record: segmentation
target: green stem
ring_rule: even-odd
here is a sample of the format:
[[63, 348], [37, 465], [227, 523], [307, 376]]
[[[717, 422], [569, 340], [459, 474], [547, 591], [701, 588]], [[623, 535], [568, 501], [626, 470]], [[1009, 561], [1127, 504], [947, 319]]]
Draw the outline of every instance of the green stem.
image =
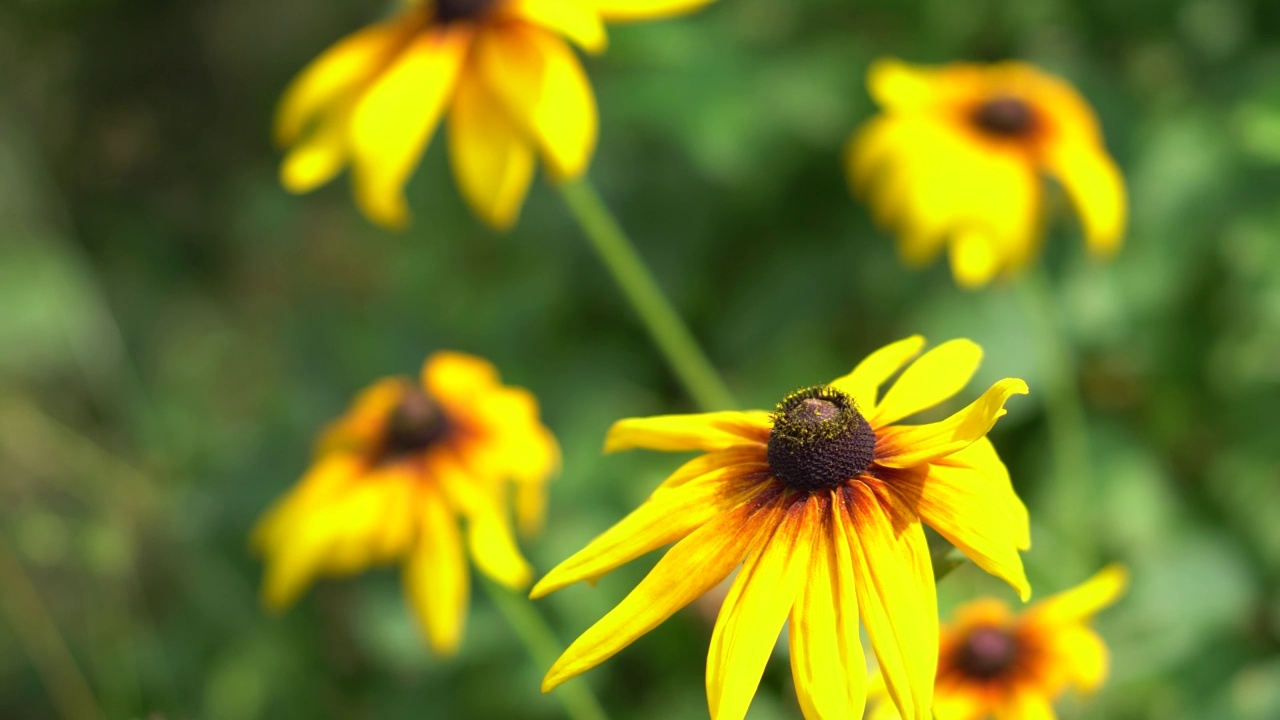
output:
[[[481, 582], [490, 597], [524, 644], [534, 663], [541, 668], [550, 668], [562, 652], [560, 644], [551, 630], [532, 604], [525, 596], [513, 592], [482, 576]], [[585, 682], [580, 680], [562, 685], [554, 693], [572, 720], [608, 720], [606, 713]]]
[[1087, 422], [1083, 401], [1079, 393], [1075, 358], [1056, 311], [1056, 304], [1047, 274], [1042, 266], [1029, 270], [1020, 286], [1035, 336], [1036, 346], [1041, 350], [1046, 389], [1044, 406], [1050, 441], [1055, 463], [1055, 476], [1048, 493], [1049, 506], [1057, 515], [1059, 530], [1070, 532], [1076, 550], [1083, 559], [1093, 560], [1093, 529], [1087, 520], [1095, 514], [1090, 509], [1092, 479]]
[[557, 187], [582, 230], [637, 313], [669, 365], [698, 405], [706, 411], [730, 409], [736, 406], [731, 393], [669, 301], [635, 249], [588, 179], [584, 178], [566, 182]]

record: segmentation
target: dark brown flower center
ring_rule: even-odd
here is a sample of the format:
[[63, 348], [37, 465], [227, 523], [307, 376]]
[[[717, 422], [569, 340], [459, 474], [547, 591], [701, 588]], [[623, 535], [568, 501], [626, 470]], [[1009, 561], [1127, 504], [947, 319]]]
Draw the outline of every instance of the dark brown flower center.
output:
[[434, 18], [438, 24], [447, 24], [459, 21], [475, 20], [484, 15], [492, 6], [496, 4], [497, 0], [434, 0]]
[[828, 386], [817, 386], [799, 390], [789, 395], [780, 402], [773, 415], [773, 424], [767, 447], [767, 457], [773, 476], [790, 489], [801, 492], [808, 492], [837, 486], [865, 472], [874, 460], [876, 437], [868, 422], [858, 411], [853, 400], [849, 395]]
[[1016, 662], [1019, 648], [1017, 638], [1006, 630], [994, 627], [980, 627], [971, 631], [959, 651], [957, 662], [958, 668], [968, 676], [983, 679], [990, 679], [1000, 676], [1010, 669]]
[[443, 437], [448, 428], [447, 419], [437, 403], [421, 390], [415, 388], [408, 391], [391, 413], [387, 423], [383, 448], [380, 454], [382, 459], [393, 458], [418, 452], [426, 449]]
[[989, 134], [1004, 137], [1017, 137], [1025, 135], [1033, 129], [1036, 120], [1034, 111], [1027, 103], [1018, 98], [1003, 96], [986, 101], [973, 112], [972, 121], [980, 129]]

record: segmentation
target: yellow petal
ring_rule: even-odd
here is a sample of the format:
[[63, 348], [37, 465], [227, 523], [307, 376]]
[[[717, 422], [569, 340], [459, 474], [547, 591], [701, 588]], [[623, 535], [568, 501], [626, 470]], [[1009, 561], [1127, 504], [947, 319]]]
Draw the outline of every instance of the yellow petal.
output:
[[517, 526], [521, 535], [526, 538], [534, 537], [542, 531], [545, 522], [547, 499], [546, 484], [538, 482], [521, 482], [517, 485], [515, 498]]
[[604, 451], [609, 453], [636, 448], [666, 451], [707, 450], [722, 450], [746, 444], [767, 442], [772, 423], [769, 413], [760, 411], [745, 412], [726, 411], [722, 412], [681, 415], [672, 415], [625, 419], [615, 422], [607, 434]]
[[[814, 503], [820, 512], [814, 521], [817, 530], [806, 578], [790, 616], [789, 633], [792, 672], [798, 700], [806, 720], [857, 720], [861, 718], [867, 697], [867, 672], [857, 623], [857, 599], [849, 552], [842, 530], [834, 528], [830, 495], [823, 495]], [[844, 551], [838, 554], [834, 541], [837, 532]]]
[[446, 405], [466, 406], [478, 396], [491, 391], [499, 384], [499, 374], [494, 365], [481, 357], [453, 351], [440, 351], [432, 354], [424, 363], [421, 373], [423, 386], [431, 396]]
[[512, 589], [520, 589], [527, 587], [532, 577], [532, 569], [517, 547], [511, 526], [496, 503], [484, 502], [468, 517], [468, 544], [477, 568], [495, 581]]
[[831, 382], [830, 386], [849, 394], [853, 397], [861, 412], [868, 414], [873, 412], [877, 405], [879, 387], [918, 354], [925, 344], [925, 339], [919, 335], [914, 335], [876, 350], [862, 361], [848, 374]]
[[982, 349], [975, 343], [966, 339], [955, 339], [941, 344], [924, 354], [904, 370], [868, 419], [874, 428], [888, 425], [946, 401], [965, 387], [976, 371], [982, 357]]
[[889, 467], [906, 468], [937, 460], [964, 448], [987, 433], [1004, 411], [1003, 406], [1010, 396], [1029, 392], [1025, 381], [1009, 378], [997, 382], [977, 400], [945, 420], [925, 425], [889, 427], [880, 432], [876, 452], [876, 463]]
[[978, 230], [969, 229], [957, 233], [948, 245], [949, 256], [953, 275], [958, 285], [965, 290], [976, 290], [985, 286], [999, 273], [1003, 261], [996, 240], [986, 233]]
[[293, 144], [314, 119], [342, 96], [353, 91], [381, 68], [406, 42], [412, 29], [407, 14], [392, 22], [368, 27], [345, 38], [327, 50], [305, 68], [289, 85], [283, 95], [277, 110], [274, 129], [277, 142], [284, 147]]
[[872, 63], [867, 72], [867, 84], [869, 93], [878, 105], [885, 109], [904, 110], [923, 107], [935, 101], [937, 97], [937, 71], [926, 67], [909, 64], [895, 58], [880, 58]]
[[1041, 622], [1082, 622], [1087, 620], [1099, 611], [1111, 605], [1124, 593], [1128, 583], [1128, 571], [1122, 566], [1114, 564], [1108, 566], [1080, 585], [1045, 599], [1030, 609], [1028, 615]]
[[734, 468], [744, 475], [751, 473], [768, 473], [769, 469], [765, 445], [738, 445], [726, 449], [704, 453], [686, 462], [664, 481], [654, 493], [677, 488], [708, 473], [725, 469]]
[[1101, 686], [1107, 676], [1109, 661], [1109, 654], [1103, 641], [1095, 631], [1082, 625], [1064, 625], [1056, 628], [1051, 632], [1045, 634], [1052, 658], [1051, 662], [1062, 670], [1068, 681], [1077, 689], [1083, 692], [1093, 692]]
[[850, 548], [860, 613], [890, 693], [905, 720], [929, 720], [938, 655], [939, 629], [933, 572], [926, 540], [919, 520], [888, 491], [877, 492], [861, 481], [843, 487], [837, 503], [843, 515], [836, 524], [842, 525]]
[[585, 172], [596, 143], [597, 115], [594, 97], [588, 80], [574, 52], [558, 38], [534, 27], [515, 23], [483, 31], [478, 38], [475, 50], [476, 62], [489, 90], [504, 104], [510, 117], [536, 142], [551, 174], [555, 180], [573, 179]]
[[774, 533], [761, 538], [752, 550], [735, 580], [721, 608], [713, 631], [706, 669], [707, 691], [711, 717], [717, 720], [742, 720], [745, 716], [782, 627], [800, 589], [808, 565], [816, 527], [820, 519], [818, 503], [804, 500], [790, 501]]
[[469, 577], [457, 522], [448, 510], [442, 496], [428, 489], [421, 503], [420, 539], [405, 563], [403, 582], [408, 601], [433, 651], [442, 655], [451, 655], [458, 649], [465, 624], [469, 592]]
[[343, 454], [322, 457], [283, 498], [276, 502], [255, 526], [251, 534], [250, 544], [255, 552], [266, 554], [277, 552], [281, 544], [287, 542], [297, 522], [304, 519], [312, 506], [324, 503], [353, 482], [357, 482], [364, 469], [364, 462], [359, 458]]
[[674, 16], [692, 12], [708, 4], [714, 0], [593, 0], [593, 4], [603, 19], [609, 22], [624, 22], [656, 19]]
[[1031, 546], [1029, 515], [1026, 506], [1014, 490], [1007, 468], [1001, 460], [989, 438], [983, 437], [967, 447], [935, 462], [935, 465], [952, 466], [971, 469], [982, 474], [987, 480], [1000, 488], [997, 494], [1012, 504], [1006, 510], [1011, 518], [1011, 529], [1017, 541], [1016, 545], [1019, 550], [1029, 550]]
[[592, 581], [620, 566], [646, 553], [680, 539], [718, 517], [730, 513], [760, 493], [768, 484], [758, 479], [744, 479], [740, 470], [725, 468], [704, 474], [678, 487], [657, 493], [635, 510], [572, 556], [561, 563], [536, 584], [530, 596], [535, 599], [581, 580]]
[[671, 548], [638, 586], [611, 611], [574, 641], [548, 672], [542, 685], [544, 693], [601, 663], [711, 589], [739, 565], [763, 530], [773, 530], [782, 513], [780, 493], [770, 493], [717, 518], [691, 534]]
[[995, 714], [996, 720], [1055, 720], [1057, 716], [1054, 712], [1049, 698], [1037, 687], [1032, 685], [1017, 688], [1005, 705], [999, 708]]
[[602, 53], [607, 45], [607, 37], [604, 26], [592, 0], [510, 0], [498, 10], [503, 17], [517, 18], [558, 33], [568, 38], [590, 53]]
[[313, 132], [289, 150], [280, 168], [280, 182], [287, 191], [297, 194], [306, 193], [328, 182], [339, 173], [345, 164], [348, 156], [347, 127], [350, 117], [350, 103], [329, 112]]
[[402, 229], [408, 224], [409, 214], [403, 190], [451, 96], [471, 35], [464, 29], [427, 32], [415, 38], [392, 64], [374, 81], [356, 104], [349, 131], [352, 156], [352, 176], [357, 204], [372, 221], [387, 228]]
[[1090, 251], [1105, 257], [1113, 255], [1122, 243], [1127, 223], [1127, 196], [1124, 179], [1118, 167], [1101, 145], [1081, 140], [1054, 143], [1050, 145], [1047, 161], [1048, 170], [1064, 187], [1081, 218]]
[[514, 225], [533, 177], [535, 166], [535, 157], [532, 145], [507, 115], [505, 108], [494, 99], [472, 73], [464, 73], [463, 80], [459, 83], [449, 119], [448, 141], [453, 171], [461, 192], [476, 214], [494, 229], [505, 231]]

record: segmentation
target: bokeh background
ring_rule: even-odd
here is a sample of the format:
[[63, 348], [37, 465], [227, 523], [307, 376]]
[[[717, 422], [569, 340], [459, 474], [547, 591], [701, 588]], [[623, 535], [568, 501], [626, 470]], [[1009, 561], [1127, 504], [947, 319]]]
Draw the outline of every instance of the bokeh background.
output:
[[[1038, 597], [1078, 583], [1111, 559], [1132, 567], [1131, 592], [1097, 622], [1113, 650], [1113, 676], [1096, 698], [1059, 705], [1068, 718], [1280, 718], [1280, 14], [1269, 0], [988, 0], [723, 0], [695, 17], [612, 29], [610, 53], [587, 61], [603, 116], [593, 177], [745, 406], [768, 408], [790, 389], [839, 376], [870, 350], [910, 333], [977, 339], [988, 356], [966, 399], [999, 376], [1025, 377], [1034, 393], [1015, 399], [993, 435], [1033, 513], [1035, 546], [1025, 559]], [[427, 655], [401, 599], [394, 568], [318, 585], [293, 611], [273, 618], [256, 601], [260, 567], [245, 548], [252, 521], [305, 470], [314, 433], [373, 377], [414, 373], [429, 350], [452, 347], [493, 358], [509, 381], [535, 390], [565, 452], [546, 534], [525, 547], [543, 572], [636, 505], [681, 458], [650, 453], [600, 456], [605, 427], [622, 416], [693, 410], [551, 188], [539, 182], [515, 231], [495, 236], [472, 218], [456, 194], [438, 138], [410, 188], [416, 224], [401, 237], [378, 231], [355, 212], [344, 180], [302, 199], [280, 190], [268, 130], [274, 102], [289, 77], [332, 41], [377, 17], [381, 4], [352, 0], [7, 0], [0, 10], [0, 718], [25, 719], [89, 712], [87, 697], [109, 718], [558, 718], [562, 711], [492, 605], [477, 593], [462, 655], [446, 662]], [[862, 81], [868, 61], [885, 53], [916, 61], [1025, 57], [1071, 79], [1094, 104], [1131, 188], [1132, 226], [1121, 255], [1105, 266], [1086, 259], [1078, 227], [1057, 191], [1045, 264], [1058, 322], [1073, 349], [1090, 432], [1086, 475], [1055, 485], [1044, 408], [1044, 323], [1018, 282], [971, 294], [955, 289], [943, 264], [918, 273], [897, 266], [891, 242], [848, 195], [838, 155], [850, 131], [873, 112]], [[616, 718], [705, 718], [703, 672], [711, 615], [697, 607], [676, 617], [585, 678]], [[647, 557], [589, 587], [575, 586], [538, 603], [565, 642], [611, 608], [654, 561]], [[754, 719], [799, 718], [781, 646], [751, 710]], [[977, 594], [1013, 594], [969, 564], [940, 583], [944, 611]]]

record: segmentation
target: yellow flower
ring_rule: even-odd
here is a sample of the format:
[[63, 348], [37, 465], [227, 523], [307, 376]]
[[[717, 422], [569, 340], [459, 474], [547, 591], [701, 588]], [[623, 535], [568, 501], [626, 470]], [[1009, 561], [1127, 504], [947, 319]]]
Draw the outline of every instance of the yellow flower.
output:
[[468, 552], [480, 571], [507, 587], [522, 588], [531, 580], [531, 569], [516, 546], [506, 508], [506, 498], [513, 490], [520, 529], [530, 532], [539, 529], [544, 510], [545, 482], [559, 464], [559, 450], [554, 438], [539, 420], [536, 399], [525, 390], [502, 385], [493, 366], [478, 357], [442, 351], [431, 356], [424, 365], [420, 384], [403, 377], [382, 379], [362, 392], [347, 413], [322, 435], [313, 465], [299, 483], [263, 517], [253, 532], [252, 545], [266, 560], [263, 602], [274, 610], [289, 607], [318, 575], [351, 575], [373, 565], [402, 562], [405, 594], [432, 650], [445, 655], [457, 650], [464, 628], [470, 581], [459, 518], [465, 519]]
[[1026, 597], [1029, 589], [1017, 549], [1029, 546], [1027, 516], [991, 443], [985, 438], [1010, 396], [1028, 391], [1023, 380], [1003, 379], [967, 407], [939, 423], [900, 425], [903, 419], [945, 401], [966, 386], [981, 358], [981, 349], [967, 339], [943, 343], [909, 365], [882, 397], [878, 388], [920, 352], [925, 341], [916, 335], [872, 353], [849, 374], [827, 385], [802, 389], [786, 397], [773, 412], [723, 412], [621, 420], [608, 432], [606, 452], [635, 448], [705, 452], [678, 469], [639, 508], [549, 573], [531, 591], [536, 598], [580, 580], [590, 581], [643, 554], [675, 541], [651, 572], [617, 607], [579, 637], [552, 667], [543, 682], [544, 692], [599, 664], [742, 567], [719, 614], [711, 640], [706, 679], [712, 719], [739, 720], [745, 715], [781, 626], [789, 619], [792, 672], [806, 718], [860, 718], [865, 704], [866, 674], [857, 623], [861, 615], [894, 697], [908, 718], [928, 718], [938, 646], [935, 585], [922, 522], [929, 524], [988, 571], [1002, 577]]
[[[959, 608], [954, 626], [943, 628], [934, 704], [936, 720], [978, 720], [991, 717], [1001, 720], [1053, 720], [1052, 702], [1070, 685], [1086, 693], [1099, 687], [1107, 675], [1108, 651], [1101, 638], [1086, 625], [1094, 614], [1115, 602], [1127, 585], [1127, 571], [1113, 564], [1080, 586], [1035, 604], [1019, 616], [1013, 615], [1006, 604], [996, 599], [982, 599]], [[898, 716], [891, 702], [881, 702], [871, 716], [871, 720], [895, 720]], [[871, 695], [883, 699], [884, 687], [877, 676], [871, 682]]]
[[383, 226], [399, 230], [410, 221], [403, 190], [443, 115], [448, 111], [448, 142], [453, 171], [462, 194], [482, 220], [501, 230], [514, 224], [533, 176], [536, 155], [542, 158], [554, 180], [574, 179], [585, 171], [596, 143], [597, 113], [591, 86], [578, 60], [562, 36], [591, 52], [601, 52], [607, 43], [603, 22], [637, 20], [686, 12], [711, 0], [411, 0], [396, 17], [348, 36], [316, 59], [293, 81], [281, 100], [274, 129], [278, 144], [289, 149], [280, 171], [282, 184], [293, 193], [305, 193], [328, 182], [350, 164], [355, 200], [369, 219]]
[[1098, 255], [1111, 255], [1121, 245], [1126, 223], [1126, 193], [1122, 175], [1106, 151], [1097, 119], [1086, 101], [1069, 84], [1020, 61], [988, 65], [954, 64], [938, 68], [914, 66], [889, 58], [875, 62], [867, 75], [870, 94], [883, 111], [852, 136], [847, 149], [847, 166], [854, 192], [867, 198], [877, 223], [897, 233], [901, 258], [909, 265], [924, 265], [946, 246], [957, 283], [968, 288], [982, 287], [998, 274], [1011, 274], [1026, 265], [1038, 251], [1044, 224], [1042, 174], [1049, 174], [1064, 187], [1081, 218], [1089, 248]]

